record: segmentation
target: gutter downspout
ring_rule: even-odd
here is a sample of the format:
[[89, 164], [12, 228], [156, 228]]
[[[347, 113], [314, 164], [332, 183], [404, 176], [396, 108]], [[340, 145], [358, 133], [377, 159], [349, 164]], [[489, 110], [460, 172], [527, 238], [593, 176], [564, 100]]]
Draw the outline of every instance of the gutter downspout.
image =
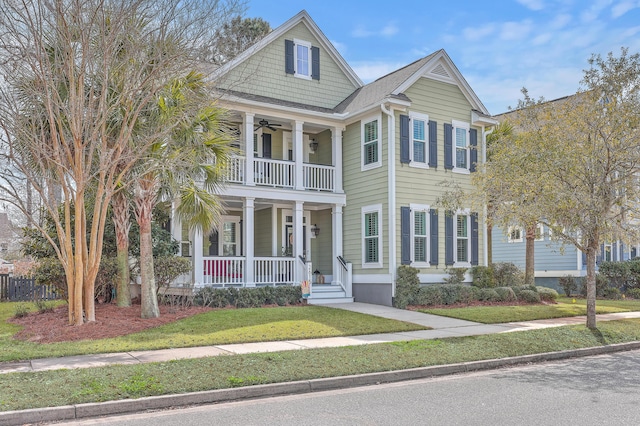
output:
[[[484, 262], [484, 266], [488, 266], [488, 234], [487, 217], [488, 211], [485, 203], [483, 207], [484, 223], [484, 236], [483, 240]], [[482, 129], [482, 163], [486, 165], [487, 145], [486, 140], [488, 135], [492, 133], [495, 129], [495, 127], [491, 127], [491, 129], [485, 132], [485, 127], [483, 124]]]
[[387, 116], [388, 126], [388, 194], [389, 238], [389, 272], [392, 282], [392, 297], [395, 297], [396, 283], [395, 285], [397, 264], [396, 263], [396, 229], [395, 225], [396, 221], [396, 209], [395, 188], [396, 184], [395, 167], [395, 120], [393, 107], [388, 108], [381, 104], [381, 111]]

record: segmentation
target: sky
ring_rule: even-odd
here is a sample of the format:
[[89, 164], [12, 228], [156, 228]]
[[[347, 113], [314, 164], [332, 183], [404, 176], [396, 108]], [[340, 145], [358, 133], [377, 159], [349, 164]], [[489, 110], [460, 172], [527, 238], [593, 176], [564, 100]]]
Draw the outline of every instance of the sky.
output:
[[555, 99], [574, 93], [579, 89], [584, 70], [589, 67], [589, 59], [594, 53], [605, 57], [610, 51], [617, 57], [624, 46], [632, 53], [640, 52], [640, 0], [491, 0], [487, 1], [379, 0], [323, 0], [311, 2], [303, 0], [248, 0], [247, 17], [259, 17], [269, 22], [272, 28], [276, 28], [304, 8], [365, 84], [443, 48], [491, 114], [499, 114], [515, 106], [522, 97], [521, 89], [525, 87], [533, 98]]

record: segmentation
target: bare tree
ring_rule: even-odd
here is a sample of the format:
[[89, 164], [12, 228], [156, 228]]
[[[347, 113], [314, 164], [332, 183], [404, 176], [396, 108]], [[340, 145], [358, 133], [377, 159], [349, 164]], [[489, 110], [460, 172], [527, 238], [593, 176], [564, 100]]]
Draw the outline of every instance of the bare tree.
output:
[[[175, 78], [186, 75], [198, 66], [192, 53], [211, 43], [212, 35], [221, 22], [237, 14], [241, 4], [235, 1], [177, 0], [7, 0], [0, 9], [0, 114], [2, 168], [0, 198], [16, 206], [26, 215], [31, 215], [24, 196], [27, 183], [42, 201], [55, 224], [59, 243], [55, 242], [36, 221], [31, 221], [52, 244], [66, 274], [69, 299], [69, 323], [76, 325], [95, 320], [94, 285], [100, 262], [102, 242], [109, 203], [118, 187], [130, 185], [128, 171], [143, 158], [147, 156], [152, 145], [170, 135], [178, 124], [165, 121], [145, 121], [146, 111], [158, 103], [158, 94]], [[57, 197], [51, 197], [54, 187], [62, 193], [63, 209], [59, 210]]]

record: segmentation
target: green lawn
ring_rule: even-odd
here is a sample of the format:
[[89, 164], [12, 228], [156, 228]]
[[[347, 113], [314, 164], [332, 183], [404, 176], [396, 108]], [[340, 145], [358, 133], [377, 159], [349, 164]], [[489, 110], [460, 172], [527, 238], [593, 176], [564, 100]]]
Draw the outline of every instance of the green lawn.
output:
[[[559, 298], [557, 304], [547, 305], [501, 306], [489, 306], [442, 309], [422, 309], [418, 311], [422, 312], [489, 324], [557, 318], [586, 315], [586, 299], [575, 299], [575, 304], [571, 298]], [[640, 300], [597, 300], [596, 305], [596, 312], [599, 314], [634, 311], [640, 311]]]
[[6, 361], [85, 354], [200, 346], [250, 342], [317, 338], [394, 332], [425, 329], [421, 326], [342, 310], [315, 306], [221, 310], [212, 311], [137, 333], [116, 338], [98, 340], [44, 344], [16, 340], [11, 338], [20, 328], [5, 321], [15, 314], [16, 304], [4, 302], [0, 304], [0, 361]]
[[0, 407], [2, 411], [144, 397], [148, 396], [181, 393], [268, 383], [273, 383], [438, 365], [598, 346], [640, 340], [640, 320], [600, 322], [596, 331], [587, 330], [583, 325], [469, 337], [389, 343], [358, 346], [216, 357], [137, 365], [123, 365], [98, 368], [30, 373], [0, 374]]

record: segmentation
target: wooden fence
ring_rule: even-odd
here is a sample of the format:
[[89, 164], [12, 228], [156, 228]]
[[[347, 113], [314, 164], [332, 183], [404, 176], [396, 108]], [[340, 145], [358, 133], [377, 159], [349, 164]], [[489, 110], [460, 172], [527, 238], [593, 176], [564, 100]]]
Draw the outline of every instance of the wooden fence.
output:
[[60, 298], [60, 295], [56, 292], [54, 287], [50, 285], [36, 285], [34, 278], [17, 277], [13, 277], [7, 274], [0, 274], [0, 301], [24, 301], [47, 300], [54, 300]]

